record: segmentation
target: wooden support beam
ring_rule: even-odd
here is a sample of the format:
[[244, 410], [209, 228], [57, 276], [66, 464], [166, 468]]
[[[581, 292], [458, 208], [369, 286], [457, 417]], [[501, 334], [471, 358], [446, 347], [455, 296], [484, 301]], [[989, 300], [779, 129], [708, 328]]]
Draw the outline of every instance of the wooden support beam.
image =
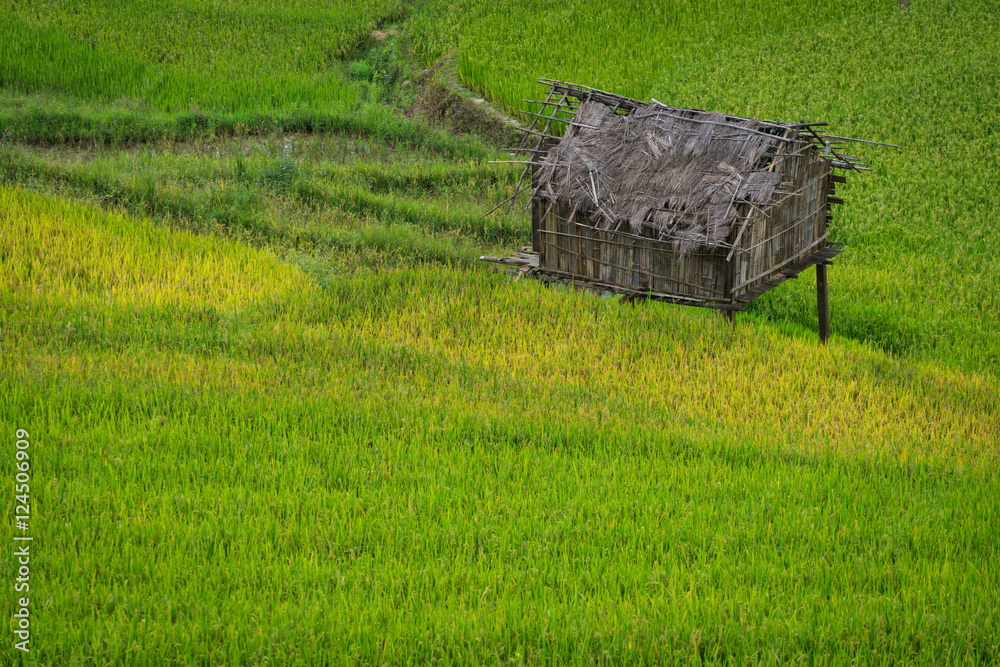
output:
[[827, 262], [821, 262], [816, 264], [817, 279], [817, 298], [819, 325], [819, 335], [821, 343], [826, 343], [830, 335], [830, 320], [828, 290], [827, 267]]
[[541, 200], [537, 199], [531, 200], [532, 218], [531, 226], [532, 238], [532, 251], [538, 253], [542, 251], [541, 241], [539, 232], [541, 225], [542, 212], [541, 211]]

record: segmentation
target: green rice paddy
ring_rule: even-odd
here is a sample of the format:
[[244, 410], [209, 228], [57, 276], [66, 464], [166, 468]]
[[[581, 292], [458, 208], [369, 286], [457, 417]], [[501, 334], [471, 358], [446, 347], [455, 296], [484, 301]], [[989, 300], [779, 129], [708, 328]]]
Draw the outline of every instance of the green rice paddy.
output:
[[[657, 14], [603, 2], [257, 4], [190, 0], [119, 8], [91, 1], [0, 4], [0, 431], [9, 439], [0, 610], [12, 622], [0, 644], [0, 663], [43, 665], [180, 664], [995, 664], [1000, 658], [999, 334], [997, 8], [992, 2], [841, 3], [819, 15], [798, 2], [667, 2]], [[535, 93], [537, 76], [556, 76], [643, 98], [762, 117], [827, 120], [839, 133], [902, 144], [905, 150], [857, 148], [876, 171], [850, 178], [832, 225], [848, 248], [831, 269], [833, 339], [818, 344], [812, 274], [775, 289], [731, 325], [708, 312], [660, 304], [637, 305], [494, 273], [477, 256], [514, 251], [531, 241], [526, 213], [482, 218], [517, 182], [494, 145], [403, 114], [419, 96], [418, 72], [450, 51], [435, 80], [453, 69], [473, 91], [510, 110]], [[31, 652], [15, 649], [14, 534], [31, 536]], [[30, 534], [14, 529], [15, 430], [32, 434]]]

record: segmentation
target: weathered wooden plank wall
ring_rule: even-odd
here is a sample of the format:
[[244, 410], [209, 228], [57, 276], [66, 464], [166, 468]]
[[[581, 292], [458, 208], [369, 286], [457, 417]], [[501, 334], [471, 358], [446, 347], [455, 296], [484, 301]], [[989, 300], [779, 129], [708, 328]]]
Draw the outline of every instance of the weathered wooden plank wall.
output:
[[[726, 264], [724, 251], [696, 251], [681, 258], [673, 243], [657, 240], [649, 230], [638, 236], [593, 228], [584, 213], [570, 211], [564, 206], [555, 205], [538, 220], [535, 249], [539, 254], [539, 268], [546, 270], [634, 289], [715, 301], [725, 301]], [[536, 211], [547, 204], [541, 203]]]

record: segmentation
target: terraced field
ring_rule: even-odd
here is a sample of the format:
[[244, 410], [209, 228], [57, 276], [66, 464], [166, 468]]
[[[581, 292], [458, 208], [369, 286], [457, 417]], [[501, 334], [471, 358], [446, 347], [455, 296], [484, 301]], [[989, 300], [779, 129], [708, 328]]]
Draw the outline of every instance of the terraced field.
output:
[[124, 98], [140, 108], [149, 106], [166, 111], [199, 107], [209, 111], [343, 106], [353, 102], [359, 92], [342, 77], [339, 59], [353, 51], [378, 23], [399, 14], [403, 8], [400, 0], [361, 0], [344, 4], [305, 0], [274, 2], [180, 0], [165, 2], [133, 2], [123, 7], [113, 2], [35, 2], [29, 7], [7, 0], [1, 6], [8, 18], [2, 23], [2, 78], [11, 88], [48, 89], [111, 102]]
[[[14, 622], [0, 648], [2, 664], [594, 664], [870, 662], [991, 664], [999, 659], [1000, 509], [996, 235], [996, 8], [990, 4], [844, 5], [820, 17], [793, 3], [672, 3], [656, 18], [597, 3], [495, 3], [286, 3], [280, 7], [187, 1], [152, 7], [171, 37], [126, 11], [112, 18], [103, 2], [7, 4], [0, 66], [0, 431], [31, 433], [31, 652], [14, 649]], [[783, 286], [730, 325], [706, 312], [658, 304], [636, 305], [493, 273], [476, 260], [529, 242], [526, 215], [480, 218], [513, 188], [517, 172], [487, 162], [502, 155], [480, 136], [413, 116], [450, 69], [500, 107], [529, 96], [534, 76], [557, 75], [628, 94], [753, 115], [823, 119], [849, 134], [906, 144], [904, 152], [867, 152], [876, 171], [850, 183], [834, 225], [849, 249], [832, 269], [833, 340], [817, 342], [811, 277]], [[658, 26], [632, 44], [672, 44], [658, 59], [619, 56], [638, 24]], [[578, 38], [512, 61], [540, 33], [555, 35], [571, 22]], [[450, 48], [458, 51], [427, 80], [420, 70]], [[67, 64], [80, 52], [99, 65], [92, 76]], [[3, 545], [21, 535], [10, 519], [0, 531]], [[11, 586], [0, 604], [10, 619], [17, 603]], [[14, 455], [5, 507], [14, 517]], [[13, 583], [17, 559], [5, 558], [0, 570]]]

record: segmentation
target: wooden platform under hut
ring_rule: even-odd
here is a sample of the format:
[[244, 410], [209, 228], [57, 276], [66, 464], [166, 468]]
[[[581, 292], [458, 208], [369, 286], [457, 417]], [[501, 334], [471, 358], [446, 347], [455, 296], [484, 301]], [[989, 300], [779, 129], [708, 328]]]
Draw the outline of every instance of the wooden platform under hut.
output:
[[572, 83], [540, 79], [550, 89], [544, 100], [524, 100], [540, 106], [539, 112], [527, 112], [535, 121], [523, 130], [522, 144], [510, 151], [525, 157], [509, 163], [524, 165], [524, 172], [508, 204], [508, 211], [518, 194], [529, 189], [532, 215], [532, 246], [509, 258], [482, 258], [549, 281], [568, 282], [638, 298], [715, 308], [730, 314], [745, 308], [751, 300], [812, 266], [816, 265], [821, 340], [829, 337], [826, 267], [843, 248], [828, 238], [829, 205], [843, 203], [834, 196], [836, 185], [847, 180], [841, 173], [871, 171], [865, 164], [843, 152], [845, 143], [862, 141], [824, 133], [825, 123], [784, 123], [667, 106], [655, 100], [648, 103]]

